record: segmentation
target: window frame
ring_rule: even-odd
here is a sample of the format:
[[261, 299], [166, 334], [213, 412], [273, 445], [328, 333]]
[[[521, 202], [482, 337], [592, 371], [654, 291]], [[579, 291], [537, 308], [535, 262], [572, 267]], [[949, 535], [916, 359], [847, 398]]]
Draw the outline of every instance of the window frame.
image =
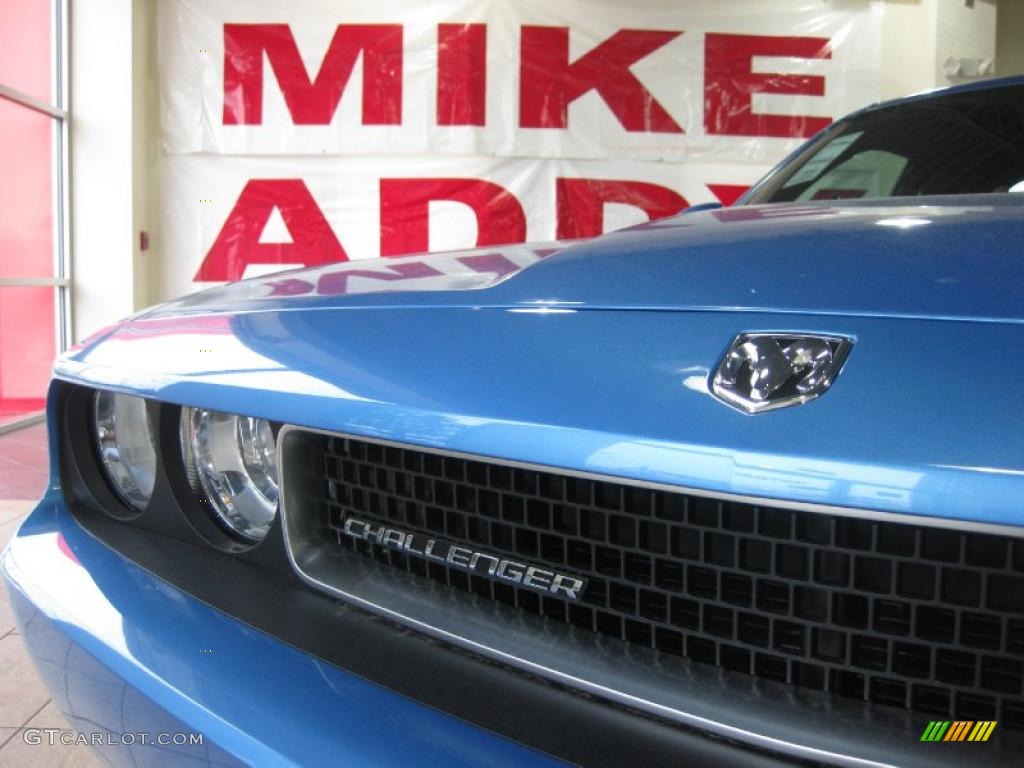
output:
[[53, 134], [51, 176], [53, 223], [53, 277], [4, 278], [0, 264], [0, 287], [52, 287], [56, 292], [54, 308], [55, 347], [59, 355], [69, 347], [72, 328], [70, 214], [70, 128], [68, 63], [69, 59], [69, 35], [68, 0], [51, 0], [52, 93], [53, 103], [44, 101], [0, 82], [0, 99], [50, 117]]

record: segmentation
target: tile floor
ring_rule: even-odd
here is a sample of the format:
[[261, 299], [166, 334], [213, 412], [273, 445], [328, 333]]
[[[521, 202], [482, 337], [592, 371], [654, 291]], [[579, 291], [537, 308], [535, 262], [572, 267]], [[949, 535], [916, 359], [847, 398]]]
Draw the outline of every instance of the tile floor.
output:
[[45, 423], [35, 425], [0, 435], [0, 500], [17, 500], [33, 502], [41, 496], [48, 478], [48, 453]]
[[[19, 636], [5, 589], [0, 586], [0, 768], [22, 768], [71, 766], [89, 768], [102, 765], [87, 747], [26, 743], [23, 736], [27, 728], [45, 728], [68, 729], [68, 725], [39, 679]], [[0, 436], [0, 551], [4, 547], [42, 493], [47, 481], [48, 467], [45, 425], [40, 424]]]
[[8, 421], [41, 411], [45, 409], [45, 399], [41, 398], [29, 399], [13, 399], [0, 397], [0, 425]]

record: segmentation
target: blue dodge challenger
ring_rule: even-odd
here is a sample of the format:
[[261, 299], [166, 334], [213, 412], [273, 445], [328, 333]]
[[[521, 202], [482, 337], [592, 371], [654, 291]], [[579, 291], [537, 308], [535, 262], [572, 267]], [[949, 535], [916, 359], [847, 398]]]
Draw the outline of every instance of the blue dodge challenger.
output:
[[2, 556], [2, 569], [26, 644], [55, 701], [84, 741], [115, 765], [744, 765], [1021, 765], [1024, 735], [1024, 78], [963, 87], [871, 107], [834, 124], [791, 156], [731, 208], [697, 210], [583, 242], [502, 248], [302, 269], [219, 287], [140, 313], [82, 343], [57, 361], [48, 400], [52, 479], [46, 494]]

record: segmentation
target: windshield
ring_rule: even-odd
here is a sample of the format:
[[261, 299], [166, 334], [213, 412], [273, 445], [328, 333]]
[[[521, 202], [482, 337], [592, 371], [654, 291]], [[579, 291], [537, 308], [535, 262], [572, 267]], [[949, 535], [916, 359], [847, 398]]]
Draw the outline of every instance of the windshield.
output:
[[759, 203], [906, 196], [1024, 192], [1024, 85], [932, 97], [866, 112], [841, 121], [773, 176], [745, 202]]

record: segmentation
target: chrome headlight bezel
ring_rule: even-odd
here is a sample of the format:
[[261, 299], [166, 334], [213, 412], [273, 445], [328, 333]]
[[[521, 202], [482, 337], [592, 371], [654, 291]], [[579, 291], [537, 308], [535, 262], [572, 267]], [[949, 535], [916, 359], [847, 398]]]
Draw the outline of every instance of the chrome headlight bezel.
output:
[[149, 404], [144, 398], [108, 390], [97, 390], [93, 395], [91, 413], [93, 441], [107, 484], [132, 517], [144, 511], [151, 501], [156, 480], [158, 456], [155, 433], [149, 411]]
[[179, 429], [182, 457], [189, 484], [217, 528], [238, 544], [252, 546], [262, 541], [275, 523], [278, 514], [279, 496], [276, 442], [272, 426], [264, 419], [200, 408], [185, 406], [181, 410]]

